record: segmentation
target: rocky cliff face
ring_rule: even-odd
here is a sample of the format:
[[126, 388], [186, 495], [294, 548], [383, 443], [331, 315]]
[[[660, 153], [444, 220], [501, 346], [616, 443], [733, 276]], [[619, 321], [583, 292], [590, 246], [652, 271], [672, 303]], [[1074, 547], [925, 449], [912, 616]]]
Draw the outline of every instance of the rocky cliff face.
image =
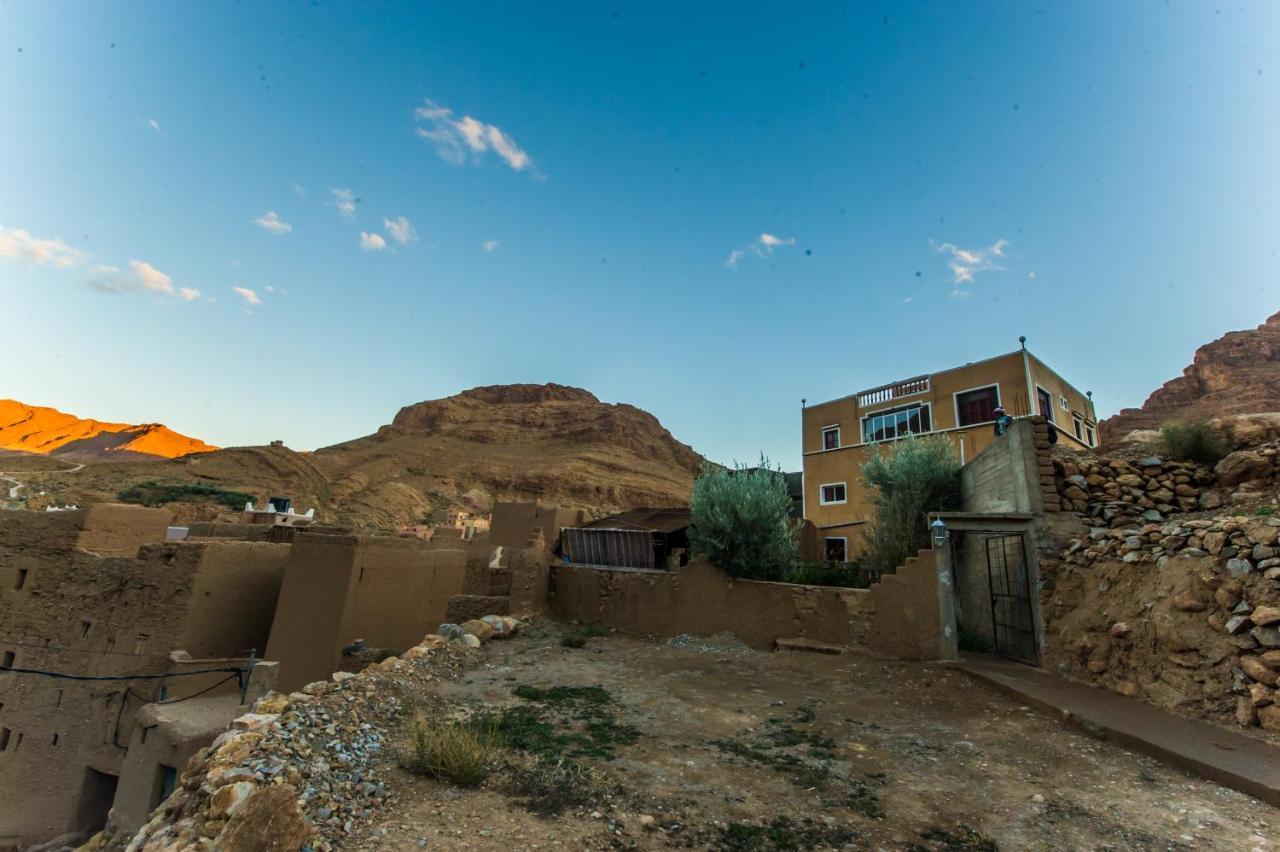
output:
[[1152, 429], [1169, 420], [1209, 419], [1218, 415], [1280, 411], [1280, 312], [1255, 329], [1228, 333], [1221, 338], [1198, 349], [1191, 365], [1185, 369], [1183, 375], [1168, 382], [1153, 393], [1139, 409], [1125, 409], [1099, 424], [1104, 442], [1117, 441], [1135, 429]]
[[174, 458], [193, 453], [209, 452], [217, 448], [198, 440], [176, 433], [161, 424], [146, 424], [134, 425], [85, 419], [47, 407], [31, 406], [14, 400], [4, 399], [0, 401], [0, 449], [50, 455], [78, 462], [105, 461], [138, 461], [156, 458]]

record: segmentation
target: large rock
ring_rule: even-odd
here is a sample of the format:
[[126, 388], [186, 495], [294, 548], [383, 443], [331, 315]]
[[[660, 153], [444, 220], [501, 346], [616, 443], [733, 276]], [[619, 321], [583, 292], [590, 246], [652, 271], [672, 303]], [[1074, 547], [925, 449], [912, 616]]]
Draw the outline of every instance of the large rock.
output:
[[1272, 461], [1255, 450], [1241, 450], [1229, 454], [1215, 466], [1214, 472], [1220, 485], [1227, 487], [1254, 480], [1264, 479], [1270, 476], [1272, 471]]
[[256, 789], [235, 808], [215, 842], [216, 848], [222, 852], [298, 852], [311, 837], [311, 830], [298, 805], [298, 792], [290, 784], [278, 784]]
[[1251, 656], [1241, 657], [1240, 665], [1245, 674], [1257, 682], [1270, 686], [1275, 686], [1277, 681], [1277, 673], [1262, 663], [1259, 658]]

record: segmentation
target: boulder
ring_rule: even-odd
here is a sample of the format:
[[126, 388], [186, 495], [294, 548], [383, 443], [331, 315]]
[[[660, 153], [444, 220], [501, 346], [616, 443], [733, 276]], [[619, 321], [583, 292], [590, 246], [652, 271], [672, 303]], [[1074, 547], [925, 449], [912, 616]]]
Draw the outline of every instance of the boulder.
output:
[[1272, 704], [1264, 707], [1258, 708], [1257, 713], [1258, 719], [1263, 728], [1273, 731], [1280, 731], [1280, 705]]
[[1227, 487], [1268, 477], [1272, 471], [1272, 462], [1269, 458], [1254, 450], [1241, 450], [1229, 454], [1215, 466], [1214, 472], [1220, 485]]
[[1207, 605], [1200, 595], [1192, 590], [1187, 590], [1175, 596], [1173, 600], [1174, 607], [1180, 611], [1185, 612], [1197, 612], [1205, 610]]
[[226, 818], [237, 810], [257, 787], [255, 783], [248, 781], [240, 781], [217, 788], [211, 796], [207, 808], [208, 816], [213, 819]]
[[460, 626], [464, 633], [476, 637], [482, 641], [485, 641], [493, 637], [497, 632], [493, 626], [479, 619], [474, 619], [462, 623]]
[[1240, 666], [1246, 675], [1255, 681], [1270, 686], [1275, 686], [1278, 678], [1277, 673], [1262, 663], [1258, 657], [1252, 656], [1245, 656], [1240, 659]]
[[253, 707], [253, 713], [258, 714], [279, 714], [288, 710], [290, 706], [290, 699], [285, 695], [274, 691], [270, 691], [260, 697]]
[[296, 852], [307, 844], [311, 836], [311, 830], [299, 807], [297, 789], [286, 783], [256, 788], [231, 814], [215, 841], [216, 848], [222, 852]]
[[1280, 607], [1270, 606], [1258, 606], [1253, 611], [1250, 617], [1254, 624], [1260, 626], [1269, 625], [1280, 621]]

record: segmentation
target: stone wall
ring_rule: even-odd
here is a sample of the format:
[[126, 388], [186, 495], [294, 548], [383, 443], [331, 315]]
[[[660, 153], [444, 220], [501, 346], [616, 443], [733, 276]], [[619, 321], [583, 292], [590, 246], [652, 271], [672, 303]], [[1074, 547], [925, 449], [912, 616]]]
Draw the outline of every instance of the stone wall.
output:
[[564, 620], [596, 623], [623, 633], [669, 637], [686, 633], [705, 636], [728, 632], [754, 648], [771, 649], [776, 640], [797, 638], [841, 646], [862, 644], [865, 640], [873, 605], [867, 590], [811, 586], [731, 579], [723, 570], [699, 558], [677, 571], [587, 568], [568, 565], [553, 565], [549, 606], [553, 616]]
[[1156, 455], [1141, 455], [1132, 457], [1062, 454], [1053, 460], [1055, 486], [1065, 510], [1083, 513], [1097, 523], [1118, 527], [1144, 522], [1160, 522], [1172, 514], [1218, 509], [1228, 504], [1246, 504], [1265, 501], [1274, 495], [1277, 480], [1276, 464], [1280, 445], [1270, 443], [1234, 452], [1213, 467], [1189, 461], [1166, 460]]
[[1066, 548], [1059, 563], [1055, 588], [1042, 599], [1049, 644], [1048, 664], [1071, 675], [1178, 712], [1280, 733], [1280, 710], [1274, 692], [1280, 671], [1280, 518], [1252, 516], [1183, 519], [1124, 529], [1098, 527]]

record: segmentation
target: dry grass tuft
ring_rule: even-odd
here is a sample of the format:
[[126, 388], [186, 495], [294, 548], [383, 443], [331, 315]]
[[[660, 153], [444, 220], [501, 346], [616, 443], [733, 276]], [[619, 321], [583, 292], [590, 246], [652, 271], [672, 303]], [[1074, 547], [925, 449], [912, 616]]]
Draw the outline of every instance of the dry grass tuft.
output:
[[405, 762], [405, 767], [412, 771], [463, 787], [471, 787], [480, 783], [487, 776], [497, 743], [497, 728], [491, 723], [439, 722], [419, 716], [413, 721], [412, 738], [412, 755]]

